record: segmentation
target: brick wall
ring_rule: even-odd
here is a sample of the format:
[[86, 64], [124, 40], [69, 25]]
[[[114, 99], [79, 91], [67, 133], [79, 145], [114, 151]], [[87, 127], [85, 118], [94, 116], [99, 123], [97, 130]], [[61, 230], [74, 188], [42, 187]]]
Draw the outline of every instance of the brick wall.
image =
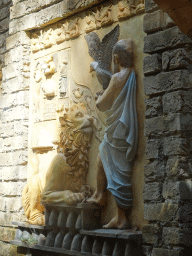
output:
[[173, 256], [190, 255], [189, 247], [192, 246], [192, 231], [191, 233], [192, 221], [191, 215], [192, 209], [192, 165], [191, 145], [192, 129], [192, 78], [191, 74], [192, 64], [192, 41], [177, 28], [167, 14], [162, 12], [152, 0], [146, 0], [146, 13], [144, 17], [144, 31], [148, 34], [144, 39], [144, 52], [149, 54], [144, 60], [144, 89], [147, 97], [146, 102], [146, 109], [145, 134], [147, 139], [146, 148], [146, 154], [147, 164], [145, 167], [145, 176], [144, 199], [145, 205], [144, 218], [150, 222], [143, 227], [144, 251], [145, 256]]

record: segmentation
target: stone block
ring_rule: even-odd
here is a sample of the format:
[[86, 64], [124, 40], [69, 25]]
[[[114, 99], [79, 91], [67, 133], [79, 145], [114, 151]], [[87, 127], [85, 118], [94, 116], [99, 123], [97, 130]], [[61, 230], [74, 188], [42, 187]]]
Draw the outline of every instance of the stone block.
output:
[[180, 156], [172, 156], [171, 158], [170, 156], [167, 162], [166, 169], [166, 173], [168, 177], [172, 177], [177, 176], [179, 178], [189, 178], [189, 176], [191, 173], [190, 168], [190, 164], [188, 162], [186, 157]]
[[[24, 90], [29, 90], [29, 79], [24, 78], [21, 76], [20, 76], [9, 80], [2, 83], [2, 93], [12, 93]], [[13, 85], [14, 83], [14, 87]]]
[[0, 210], [6, 212], [17, 212], [21, 211], [23, 206], [22, 205], [21, 197], [1, 197], [0, 200], [1, 204], [0, 205]]
[[143, 23], [143, 29], [145, 33], [152, 33], [157, 31], [162, 30], [163, 25], [163, 21], [164, 15], [162, 10], [158, 10], [152, 13], [148, 13], [144, 16]]
[[14, 132], [14, 124], [12, 123], [8, 123], [4, 124], [1, 124], [0, 129], [0, 136], [1, 138], [5, 138], [13, 136]]
[[188, 201], [187, 204], [184, 204], [179, 207], [179, 209], [177, 219], [179, 221], [186, 222], [188, 223], [192, 222], [192, 202], [190, 201]]
[[144, 217], [146, 220], [153, 221], [171, 221], [175, 219], [178, 210], [178, 206], [177, 204], [163, 203], [159, 203], [155, 204], [145, 204], [144, 209]]
[[6, 18], [0, 21], [0, 25], [1, 33], [4, 33], [8, 31], [9, 27], [9, 18]]
[[22, 67], [22, 63], [20, 62], [16, 63], [13, 63], [7, 66], [2, 69], [3, 79], [3, 81], [10, 80], [8, 79], [14, 78], [20, 75], [21, 73]]
[[29, 124], [28, 121], [21, 120], [23, 121], [21, 122], [22, 121], [16, 122], [14, 122], [14, 134], [17, 135], [28, 135]]
[[152, 182], [154, 183], [149, 183], [145, 184], [144, 189], [143, 197], [145, 201], [157, 201], [161, 199], [161, 198], [162, 183], [160, 182]]
[[19, 32], [6, 38], [6, 46], [7, 50], [9, 50], [13, 48], [17, 47], [21, 45], [30, 45], [30, 37], [28, 36], [26, 32], [22, 31], [20, 32]]
[[145, 112], [145, 117], [148, 118], [155, 116], [160, 115], [163, 113], [162, 108], [162, 97], [158, 96], [156, 97], [150, 98], [145, 100], [146, 111]]
[[19, 165], [25, 165], [27, 164], [28, 156], [28, 152], [25, 150], [19, 150], [19, 151], [4, 153], [0, 153], [0, 165], [4, 166]]
[[21, 196], [25, 183], [26, 182], [13, 182], [9, 181], [11, 182], [2, 182], [2, 190], [4, 195], [9, 196]]
[[14, 166], [12, 167], [3, 167], [2, 172], [2, 179], [5, 181], [11, 181], [26, 180], [27, 178], [27, 166]]
[[152, 252], [151, 256], [184, 256], [183, 252], [183, 248], [178, 248], [174, 250], [172, 250], [161, 248], [154, 248]]
[[5, 7], [0, 9], [0, 20], [2, 20], [8, 17], [10, 12], [10, 7], [8, 6]]
[[2, 34], [1, 36], [0, 34], [0, 47], [5, 47], [6, 39], [6, 34]]
[[192, 61], [191, 60], [191, 53], [188, 53], [183, 47], [182, 49], [178, 49], [164, 52], [162, 55], [162, 64], [163, 70], [171, 70], [178, 69], [187, 68]]
[[165, 137], [163, 140], [163, 152], [165, 156], [170, 156], [177, 155], [186, 156], [188, 155], [190, 151], [189, 144], [189, 140], [187, 138], [169, 137]]
[[164, 179], [165, 172], [165, 168], [164, 163], [163, 161], [153, 161], [153, 162], [146, 164], [144, 168], [145, 179], [148, 181], [158, 181], [162, 179]]
[[1, 255], [4, 256], [13, 256], [17, 255], [17, 247], [8, 243], [1, 241], [0, 240]]
[[165, 134], [171, 134], [175, 132], [180, 132], [182, 131], [181, 118], [181, 114], [177, 113], [179, 114], [174, 114], [166, 116], [161, 116], [155, 117], [148, 119], [145, 120], [145, 136], [149, 136]]
[[175, 24], [173, 20], [171, 19], [167, 13], [164, 13], [163, 26], [163, 28], [169, 28], [175, 26]]
[[158, 5], [152, 0], [146, 0], [145, 3], [145, 11], [148, 12], [146, 13], [151, 12], [155, 10], [159, 9]]
[[176, 27], [169, 28], [163, 31], [158, 32], [147, 36], [144, 38], [144, 53], [153, 53], [162, 50], [164, 50], [176, 47], [182, 46], [188, 43], [191, 43], [192, 41], [189, 37], [181, 32], [178, 27], [174, 26]]
[[179, 91], [181, 90], [165, 94], [162, 99], [163, 107], [163, 113], [166, 114], [174, 112], [182, 112], [183, 114], [186, 113], [192, 113], [192, 95], [190, 91]]
[[15, 229], [6, 227], [0, 227], [0, 240], [5, 242], [9, 242], [14, 239], [15, 233]]
[[175, 245], [180, 244], [188, 246], [192, 245], [192, 230], [188, 228], [180, 228], [168, 227], [164, 227], [163, 230], [163, 235], [162, 235], [164, 243], [166, 244], [170, 244]]
[[152, 251], [153, 247], [154, 246], [148, 246], [144, 245], [142, 246], [143, 250], [143, 255], [146, 256], [151, 256]]
[[18, 107], [14, 107], [3, 111], [1, 117], [2, 122], [10, 122], [16, 120], [14, 121], [21, 120], [28, 120], [29, 118], [29, 109], [24, 106], [16, 106]]
[[161, 228], [156, 224], [147, 224], [145, 225], [144, 225], [142, 229], [143, 241], [144, 243], [153, 244], [157, 244], [158, 242], [161, 238]]
[[8, 65], [14, 62], [18, 62], [22, 60], [24, 58], [23, 54], [24, 56], [23, 51], [23, 47], [21, 46], [17, 47], [13, 48], [15, 49], [10, 49], [5, 55], [5, 65]]
[[[11, 4], [12, 0], [1, 0], [0, 3], [0, 8], [1, 8], [6, 5]], [[14, 0], [12, 1], [17, 1], [15, 0]]]
[[3, 144], [3, 148], [4, 152], [6, 152], [12, 150], [17, 150], [26, 149], [28, 146], [28, 136], [15, 136], [13, 137], [5, 138], [2, 143]]
[[1, 97], [0, 105], [0, 109], [6, 109], [14, 107], [21, 105], [29, 106], [29, 91], [22, 91], [11, 94], [6, 94]]
[[144, 85], [144, 89], [146, 94], [149, 95], [153, 95], [157, 94], [171, 91], [180, 89], [184, 89], [189, 88], [192, 83], [192, 77], [188, 71], [182, 70], [175, 70], [177, 71], [167, 72], [163, 72], [155, 76], [144, 77], [144, 81], [143, 79]]
[[159, 54], [155, 54], [147, 56], [144, 58], [143, 71], [145, 75], [149, 75], [157, 73], [161, 71], [161, 65], [162, 67], [161, 59], [161, 55]]
[[160, 142], [156, 139], [157, 140], [152, 139], [154, 140], [148, 140], [146, 144], [146, 159], [154, 159], [158, 158], [159, 154]]
[[164, 199], [169, 199], [186, 200], [191, 200], [192, 198], [192, 181], [190, 180], [187, 180], [183, 181], [179, 181], [175, 182], [169, 181], [164, 182], [163, 187], [163, 195]]
[[26, 217], [20, 212], [21, 213], [14, 213], [4, 212], [0, 212], [0, 226], [12, 226], [12, 221], [26, 221]]

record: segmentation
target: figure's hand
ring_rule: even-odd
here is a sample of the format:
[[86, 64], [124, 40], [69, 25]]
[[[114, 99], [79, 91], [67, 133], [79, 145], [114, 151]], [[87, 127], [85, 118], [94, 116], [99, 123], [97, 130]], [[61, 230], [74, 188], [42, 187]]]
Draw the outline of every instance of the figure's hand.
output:
[[95, 96], [95, 101], [97, 101], [100, 96], [104, 93], [104, 90], [100, 90], [102, 91], [97, 92]]

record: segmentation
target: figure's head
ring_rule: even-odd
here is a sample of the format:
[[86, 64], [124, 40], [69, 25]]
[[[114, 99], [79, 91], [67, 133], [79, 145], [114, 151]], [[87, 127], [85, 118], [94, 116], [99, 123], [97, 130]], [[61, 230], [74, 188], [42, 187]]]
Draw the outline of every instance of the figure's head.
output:
[[119, 41], [115, 44], [115, 45], [113, 49], [113, 59], [114, 65], [115, 65], [119, 64], [122, 68], [123, 67], [127, 68], [132, 66], [133, 64], [133, 41], [130, 39], [123, 39]]

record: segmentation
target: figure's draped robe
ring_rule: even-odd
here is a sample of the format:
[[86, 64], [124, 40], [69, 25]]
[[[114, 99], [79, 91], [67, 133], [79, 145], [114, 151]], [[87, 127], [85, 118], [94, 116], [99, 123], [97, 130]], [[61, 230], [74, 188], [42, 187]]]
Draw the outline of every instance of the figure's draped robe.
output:
[[131, 168], [131, 163], [135, 155], [137, 149], [138, 133], [138, 128], [136, 106], [136, 80], [134, 70], [130, 75], [124, 87], [115, 101], [111, 109], [105, 112], [108, 116], [106, 120], [107, 128], [106, 126], [104, 138], [99, 148], [102, 161], [107, 180], [107, 188], [113, 195], [116, 201], [117, 205], [121, 208], [127, 208], [132, 206], [133, 201], [131, 179], [132, 175]]

